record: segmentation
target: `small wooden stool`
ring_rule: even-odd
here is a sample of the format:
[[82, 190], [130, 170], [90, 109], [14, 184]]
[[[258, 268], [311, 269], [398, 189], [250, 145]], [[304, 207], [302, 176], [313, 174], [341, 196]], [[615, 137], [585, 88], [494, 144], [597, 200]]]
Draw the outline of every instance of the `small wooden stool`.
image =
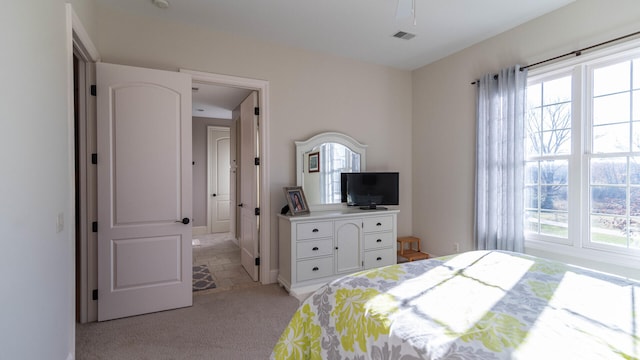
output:
[[[416, 260], [427, 259], [429, 258], [429, 254], [420, 251], [420, 239], [411, 235], [406, 237], [399, 237], [397, 240], [399, 249], [397, 252], [399, 256], [406, 258], [409, 262]], [[406, 243], [409, 246], [405, 246]]]

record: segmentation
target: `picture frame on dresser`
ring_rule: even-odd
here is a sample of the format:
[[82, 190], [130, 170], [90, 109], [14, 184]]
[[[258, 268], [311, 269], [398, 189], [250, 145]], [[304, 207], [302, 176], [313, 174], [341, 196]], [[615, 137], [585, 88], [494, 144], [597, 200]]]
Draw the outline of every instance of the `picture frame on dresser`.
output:
[[284, 187], [283, 189], [289, 208], [289, 214], [292, 216], [305, 215], [310, 213], [309, 207], [305, 197], [304, 192], [301, 186], [295, 186], [291, 187]]

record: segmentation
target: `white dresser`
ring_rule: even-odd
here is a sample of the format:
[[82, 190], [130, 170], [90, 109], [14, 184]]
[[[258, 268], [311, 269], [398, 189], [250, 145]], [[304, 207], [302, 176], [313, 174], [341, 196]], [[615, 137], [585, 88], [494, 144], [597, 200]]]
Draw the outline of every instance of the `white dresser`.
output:
[[279, 215], [279, 271], [278, 282], [282, 285], [294, 296], [302, 295], [315, 290], [324, 284], [341, 276], [366, 269], [395, 264], [396, 260], [397, 217], [399, 210], [373, 210], [345, 209], [337, 211], [314, 211], [309, 215], [295, 217]]

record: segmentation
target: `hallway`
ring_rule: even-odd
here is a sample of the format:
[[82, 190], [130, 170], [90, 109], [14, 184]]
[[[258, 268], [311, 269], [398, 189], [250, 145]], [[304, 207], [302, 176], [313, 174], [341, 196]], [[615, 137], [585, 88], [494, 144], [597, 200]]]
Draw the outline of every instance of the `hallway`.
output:
[[194, 295], [211, 293], [259, 285], [259, 282], [254, 282], [246, 271], [242, 267], [240, 261], [240, 250], [231, 233], [214, 233], [216, 234], [193, 235], [193, 266], [200, 265], [207, 265], [216, 285], [216, 288], [194, 292]]

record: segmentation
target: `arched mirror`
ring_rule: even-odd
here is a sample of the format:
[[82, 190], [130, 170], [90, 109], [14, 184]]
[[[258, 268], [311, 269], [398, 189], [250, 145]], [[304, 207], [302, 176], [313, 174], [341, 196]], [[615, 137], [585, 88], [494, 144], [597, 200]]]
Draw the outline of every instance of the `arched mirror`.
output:
[[347, 135], [335, 132], [320, 133], [305, 141], [296, 141], [296, 159], [297, 185], [303, 187], [307, 201], [312, 210], [327, 209], [340, 206], [341, 202], [340, 173], [345, 172], [358, 172], [365, 171], [366, 165], [366, 146]]

